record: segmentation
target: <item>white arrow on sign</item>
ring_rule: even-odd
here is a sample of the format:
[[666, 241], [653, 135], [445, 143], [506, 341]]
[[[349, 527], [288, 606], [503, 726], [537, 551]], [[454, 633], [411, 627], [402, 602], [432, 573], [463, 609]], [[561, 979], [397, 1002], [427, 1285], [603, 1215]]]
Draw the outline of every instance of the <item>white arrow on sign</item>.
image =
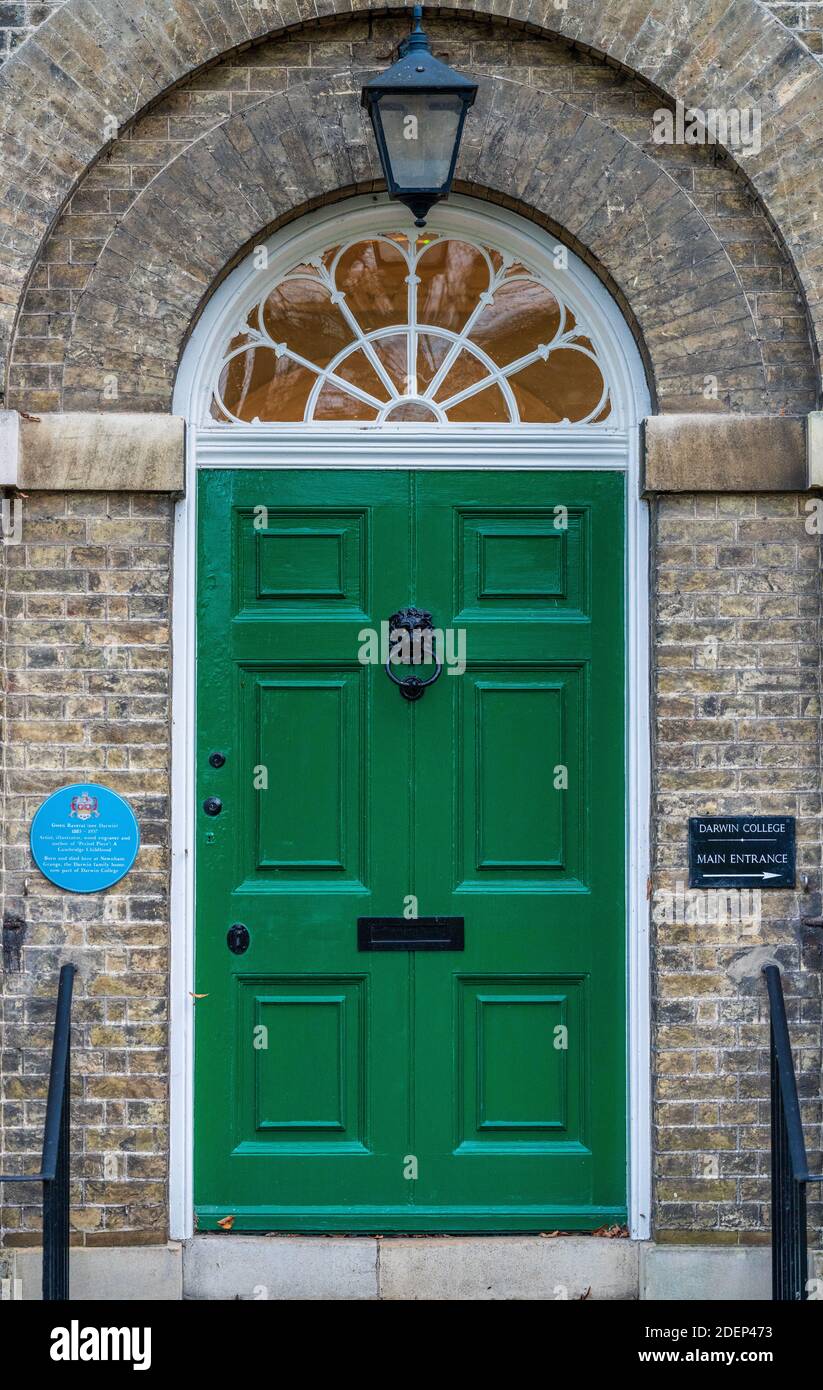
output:
[[732, 871], [728, 871], [724, 873], [703, 874], [703, 878], [724, 877], [745, 878], [750, 877], [764, 879], [769, 879], [783, 876], [779, 873], [772, 872], [752, 873], [739, 873]]

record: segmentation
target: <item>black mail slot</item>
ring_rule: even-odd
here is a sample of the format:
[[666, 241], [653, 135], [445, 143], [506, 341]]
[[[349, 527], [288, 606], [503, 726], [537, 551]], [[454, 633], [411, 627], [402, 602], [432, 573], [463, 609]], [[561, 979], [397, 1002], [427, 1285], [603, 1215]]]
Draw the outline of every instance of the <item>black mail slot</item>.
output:
[[360, 917], [358, 921], [358, 949], [362, 951], [464, 951], [464, 919], [460, 917], [421, 917], [411, 920], [400, 917]]

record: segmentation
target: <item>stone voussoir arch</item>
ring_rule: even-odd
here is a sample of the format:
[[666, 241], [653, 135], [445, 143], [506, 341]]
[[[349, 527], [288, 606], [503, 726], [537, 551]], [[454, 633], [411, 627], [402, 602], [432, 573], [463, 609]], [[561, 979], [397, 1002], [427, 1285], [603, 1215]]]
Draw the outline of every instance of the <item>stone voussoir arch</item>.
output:
[[[169, 410], [178, 359], [194, 318], [211, 288], [263, 232], [315, 204], [376, 185], [381, 173], [367, 123], [359, 104], [359, 80], [344, 72], [332, 83], [321, 80], [271, 95], [233, 115], [194, 142], [149, 183], [111, 235], [79, 300], [65, 356], [63, 398], [65, 409]], [[658, 394], [678, 404], [695, 395], [707, 371], [765, 390], [766, 374], [751, 307], [729, 255], [706, 219], [674, 178], [625, 136], [566, 100], [509, 79], [487, 79], [457, 167], [460, 188], [505, 202], [566, 233], [620, 293], [638, 329]], [[117, 399], [107, 403], [102, 387], [111, 372], [117, 376]]]
[[[335, 16], [404, 11], [407, 6], [373, 6], [366, 0], [207, 0], [132, 0], [128, 7], [115, 0], [65, 0], [9, 58], [0, 75], [0, 285], [0, 348], [8, 343], [23, 292], [46, 235], [87, 167], [112, 143], [111, 119], [124, 127], [185, 76], [244, 45]], [[553, 0], [455, 0], [447, 7], [431, 6], [432, 12], [487, 17], [572, 41], [630, 70], [670, 98], [705, 108], [759, 106], [763, 117], [763, 147], [742, 166], [794, 261], [818, 338], [823, 330], [823, 220], [820, 216], [823, 182], [823, 65], [759, 0], [683, 0], [675, 7], [666, 0], [570, 0], [560, 9]]]

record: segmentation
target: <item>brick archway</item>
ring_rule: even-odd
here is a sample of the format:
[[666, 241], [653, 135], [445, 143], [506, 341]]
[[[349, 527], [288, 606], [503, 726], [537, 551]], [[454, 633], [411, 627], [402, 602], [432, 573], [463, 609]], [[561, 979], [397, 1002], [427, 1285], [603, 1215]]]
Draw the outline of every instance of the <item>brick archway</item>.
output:
[[[105, 0], [93, 11], [86, 0], [66, 0], [9, 59], [0, 79], [0, 128], [2, 132], [0, 202], [5, 228], [0, 254], [5, 300], [0, 306], [0, 332], [8, 341], [23, 291], [45, 236], [83, 172], [111, 142], [110, 120], [126, 124], [187, 73], [268, 34], [305, 26], [304, 12], [287, 0], [257, 8], [247, 0], [216, 0], [206, 15], [185, 0], [142, 0], [125, 24], [119, 7]], [[818, 334], [823, 316], [819, 266], [823, 225], [814, 213], [819, 187], [811, 183], [815, 149], [823, 133], [823, 68], [803, 44], [756, 0], [685, 0], [676, 14], [648, 1], [627, 8], [610, 0], [568, 0], [567, 9], [556, 9], [552, 0], [456, 0], [448, 11], [496, 19], [571, 40], [638, 74], [660, 92], [701, 107], [761, 105], [765, 120], [761, 153], [746, 160], [745, 171], [793, 257]], [[346, 14], [367, 13], [371, 7], [365, 0], [352, 0]], [[339, 12], [333, 0], [323, 9], [323, 19]]]
[[[109, 239], [80, 298], [66, 352], [63, 393], [64, 409], [168, 410], [178, 359], [194, 316], [212, 287], [254, 242], [307, 207], [371, 186], [380, 172], [356, 91], [344, 73], [333, 86], [319, 81], [268, 98], [232, 116], [179, 155], [141, 194]], [[729, 254], [706, 219], [675, 180], [629, 140], [571, 104], [537, 89], [494, 78], [486, 81], [475, 136], [463, 149], [457, 175], [467, 191], [480, 191], [562, 231], [619, 292], [634, 319], [663, 408], [677, 409], [698, 396], [705, 372], [750, 373], [765, 393], [767, 380], [752, 311]], [[110, 372], [117, 375], [117, 398], [107, 402], [102, 385]], [[714, 344], [715, 363], [706, 356], [706, 344]], [[537, 137], [523, 148], [526, 129]], [[695, 363], [694, 346], [702, 347], [703, 356]], [[604, 160], [610, 177], [599, 173]]]

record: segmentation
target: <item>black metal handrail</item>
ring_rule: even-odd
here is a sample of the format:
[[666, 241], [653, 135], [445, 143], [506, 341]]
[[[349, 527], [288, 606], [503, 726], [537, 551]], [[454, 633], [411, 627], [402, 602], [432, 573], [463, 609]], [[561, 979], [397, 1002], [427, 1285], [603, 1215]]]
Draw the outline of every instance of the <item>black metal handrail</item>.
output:
[[771, 1134], [772, 1250], [772, 1301], [805, 1301], [808, 1297], [808, 1259], [806, 1205], [806, 1185], [823, 1181], [823, 1176], [809, 1172], [780, 968], [772, 962], [763, 967], [767, 985], [770, 1008]]
[[42, 1295], [44, 1301], [63, 1301], [69, 1298], [70, 1121], [70, 1070], [71, 1008], [73, 985], [76, 968], [73, 964], [64, 964], [60, 971], [51, 1056], [41, 1165], [39, 1173], [20, 1175], [0, 1175], [0, 1182], [27, 1183], [41, 1181], [43, 1188], [43, 1246]]

